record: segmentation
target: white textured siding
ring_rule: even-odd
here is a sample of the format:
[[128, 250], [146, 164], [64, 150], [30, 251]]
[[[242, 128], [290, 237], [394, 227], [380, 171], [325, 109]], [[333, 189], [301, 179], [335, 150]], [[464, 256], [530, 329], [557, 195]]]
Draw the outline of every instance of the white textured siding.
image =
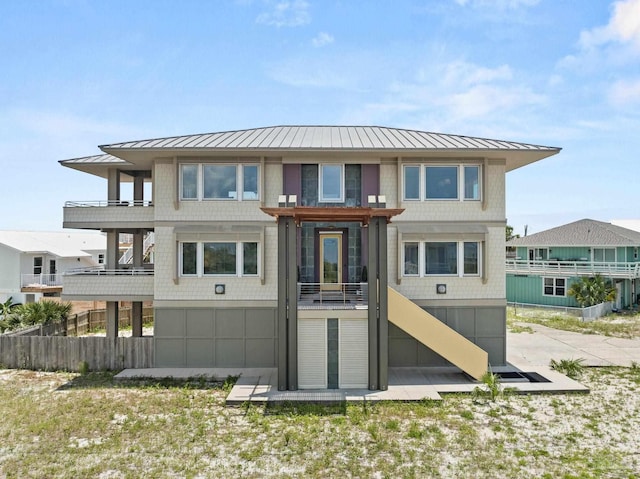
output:
[[368, 388], [368, 321], [365, 319], [340, 319], [339, 324], [339, 388]]

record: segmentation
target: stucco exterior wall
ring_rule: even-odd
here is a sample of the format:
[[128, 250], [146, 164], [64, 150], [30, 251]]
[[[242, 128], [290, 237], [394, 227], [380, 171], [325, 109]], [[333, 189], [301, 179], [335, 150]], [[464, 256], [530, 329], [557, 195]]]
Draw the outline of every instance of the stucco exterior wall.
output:
[[20, 291], [20, 276], [21, 272], [20, 265], [20, 253], [13, 249], [0, 244], [0, 301], [3, 301], [13, 294]]

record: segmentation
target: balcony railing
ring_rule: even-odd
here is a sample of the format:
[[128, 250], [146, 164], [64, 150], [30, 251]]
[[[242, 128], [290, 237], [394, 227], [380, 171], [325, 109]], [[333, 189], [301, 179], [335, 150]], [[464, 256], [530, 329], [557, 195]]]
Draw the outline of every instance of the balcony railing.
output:
[[368, 283], [298, 283], [298, 306], [303, 309], [355, 309], [366, 308], [368, 303]]
[[92, 267], [88, 268], [79, 268], [66, 271], [63, 275], [68, 276], [85, 275], [94, 276], [150, 276], [154, 275], [154, 270], [149, 268], [139, 267], [132, 267], [120, 269], [104, 269], [100, 267]]
[[90, 200], [92, 201], [66, 201], [64, 205], [66, 207], [79, 207], [83, 208], [90, 207], [108, 207], [112, 206], [127, 207], [146, 207], [153, 206], [153, 202], [150, 200], [118, 200], [96, 201]]
[[62, 286], [62, 275], [56, 274], [21, 274], [21, 288], [32, 287], [36, 288], [41, 287], [51, 287]]
[[522, 274], [542, 274], [576, 276], [592, 276], [598, 274], [604, 276], [622, 278], [640, 278], [640, 263], [624, 262], [593, 262], [585, 261], [539, 260], [527, 261], [529, 260], [515, 260], [507, 259], [505, 264], [507, 273]]

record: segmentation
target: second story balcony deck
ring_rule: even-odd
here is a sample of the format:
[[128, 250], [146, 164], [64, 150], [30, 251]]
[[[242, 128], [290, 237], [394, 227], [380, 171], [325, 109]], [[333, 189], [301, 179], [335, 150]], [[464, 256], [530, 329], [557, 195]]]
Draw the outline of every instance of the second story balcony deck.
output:
[[594, 276], [598, 274], [610, 278], [629, 279], [640, 278], [640, 263], [634, 262], [595, 262], [579, 260], [578, 261], [572, 260], [568, 261], [560, 260], [526, 260], [506, 259], [506, 273], [513, 274], [524, 274], [558, 276]]
[[110, 201], [67, 201], [64, 206], [63, 213], [63, 228], [91, 229], [108, 228], [125, 228], [130, 227], [152, 229], [154, 224], [154, 213], [153, 202], [146, 200], [124, 201], [108, 200]]
[[298, 283], [298, 309], [368, 309], [368, 283]]
[[88, 268], [69, 271], [63, 275], [63, 299], [75, 299], [82, 300], [86, 299], [110, 301], [145, 301], [152, 300], [154, 295], [154, 275], [153, 264], [142, 268], [132, 268], [109, 270], [98, 268]]

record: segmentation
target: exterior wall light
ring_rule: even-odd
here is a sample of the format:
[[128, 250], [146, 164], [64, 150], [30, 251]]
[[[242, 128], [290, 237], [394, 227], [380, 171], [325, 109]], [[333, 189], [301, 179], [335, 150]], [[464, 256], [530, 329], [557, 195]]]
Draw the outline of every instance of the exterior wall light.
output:
[[216, 284], [214, 288], [215, 294], [225, 294], [225, 288], [226, 290], [225, 284]]
[[436, 293], [439, 294], [446, 294], [447, 290], [447, 285], [445, 284], [437, 284], [436, 287]]

